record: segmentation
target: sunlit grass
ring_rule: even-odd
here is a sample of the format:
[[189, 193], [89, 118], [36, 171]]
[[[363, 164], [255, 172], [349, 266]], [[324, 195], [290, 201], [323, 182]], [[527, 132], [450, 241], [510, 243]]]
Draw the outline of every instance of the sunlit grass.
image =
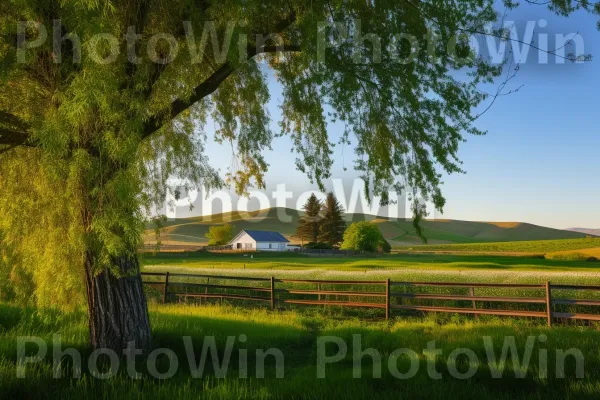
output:
[[[522, 398], [594, 398], [600, 389], [600, 333], [596, 324], [564, 326], [548, 329], [543, 319], [498, 318], [486, 316], [478, 318], [436, 314], [418, 316], [393, 312], [391, 322], [384, 321], [381, 310], [353, 310], [324, 307], [289, 308], [271, 312], [267, 306], [235, 303], [219, 305], [158, 304], [149, 291], [153, 346], [169, 348], [180, 358], [180, 369], [172, 379], [161, 382], [150, 377], [143, 358], [138, 364], [145, 377], [132, 381], [124, 371], [107, 381], [97, 380], [84, 371], [82, 379], [53, 379], [50, 355], [42, 362], [28, 367], [26, 380], [16, 378], [16, 337], [37, 335], [50, 344], [54, 333], [62, 334], [63, 348], [73, 347], [89, 355], [86, 312], [64, 313], [0, 305], [0, 398], [60, 398], [259, 399], [355, 399], [431, 398], [449, 398], [507, 399]], [[375, 280], [449, 282], [543, 283], [598, 284], [600, 274], [596, 263], [517, 257], [468, 256], [393, 255], [379, 258], [332, 258], [306, 257], [293, 254], [257, 254], [253, 258], [236, 255], [218, 255], [210, 254], [145, 256], [144, 270], [242, 276], [335, 280]], [[585, 355], [585, 380], [570, 379], [539, 379], [539, 339], [526, 378], [517, 380], [511, 363], [507, 361], [505, 377], [499, 380], [491, 378], [483, 338], [487, 336], [500, 346], [505, 337], [514, 336], [521, 351], [528, 337], [548, 337], [542, 348], [547, 349], [551, 358], [555, 349], [579, 348]], [[268, 364], [266, 379], [239, 378], [237, 353], [233, 353], [230, 374], [224, 379], [214, 378], [211, 370], [201, 379], [193, 379], [190, 374], [183, 341], [184, 336], [190, 336], [195, 349], [201, 349], [205, 337], [214, 336], [219, 348], [224, 347], [228, 337], [245, 338], [243, 346], [249, 351], [249, 363], [253, 366], [255, 350], [276, 347], [285, 354], [285, 379], [275, 379], [274, 365]], [[339, 336], [348, 346], [348, 355], [339, 362], [327, 368], [327, 379], [316, 379], [316, 341], [321, 336]], [[362, 379], [353, 379], [352, 344], [356, 334], [361, 334], [362, 349], [372, 347], [381, 353], [383, 370], [382, 379], [372, 379], [372, 363], [367, 357], [362, 368]], [[390, 354], [400, 347], [416, 351], [420, 371], [410, 380], [400, 380], [392, 376], [387, 368]], [[471, 349], [482, 361], [474, 378], [465, 382], [448, 376], [449, 364], [462, 371], [469, 366], [463, 359], [448, 362], [450, 353], [460, 347]], [[445, 374], [442, 380], [433, 380], [427, 375], [425, 349], [432, 340], [443, 353], [436, 360], [436, 369]], [[477, 295], [543, 296], [543, 290], [477, 288]], [[555, 296], [590, 298], [598, 295], [591, 292], [556, 291]], [[410, 367], [410, 358], [397, 359], [399, 370], [406, 372]], [[463, 289], [438, 288], [432, 292], [460, 294]], [[426, 289], [398, 287], [398, 291], [418, 291]], [[362, 290], [381, 290], [381, 287], [364, 286]], [[555, 359], [549, 359], [549, 370], [553, 372]], [[162, 369], [168, 368], [165, 360], [158, 360]], [[62, 367], [69, 373], [69, 362]]]
[[289, 253], [222, 254], [208, 253], [195, 253], [163, 254], [156, 255], [146, 254], [143, 258], [144, 269], [155, 271], [184, 269], [188, 271], [196, 269], [232, 270], [242, 271], [247, 269], [268, 271], [307, 270], [370, 272], [384, 270], [391, 272], [398, 270], [432, 270], [471, 271], [484, 270], [537, 271], [579, 271], [600, 272], [600, 263], [588, 262], [580, 260], [553, 260], [530, 257], [480, 255], [396, 254], [377, 257], [312, 257]]
[[411, 250], [422, 251], [439, 251], [462, 252], [502, 253], [534, 253], [545, 254], [554, 252], [596, 248], [600, 247], [600, 238], [582, 238], [579, 239], [541, 240], [535, 241], [522, 241], [506, 242], [484, 243], [448, 244], [430, 245], [426, 245], [412, 248]]
[[[172, 379], [160, 381], [149, 378], [143, 362], [137, 367], [145, 376], [139, 380], [132, 380], [123, 372], [106, 381], [95, 379], [85, 372], [81, 379], [52, 379], [52, 365], [49, 356], [42, 362], [27, 367], [26, 379], [18, 379], [15, 374], [16, 352], [16, 336], [35, 335], [48, 339], [55, 333], [63, 333], [63, 348], [74, 347], [88, 353], [85, 313], [63, 314], [51, 311], [23, 310], [0, 304], [0, 398], [80, 398], [239, 399], [323, 399], [350, 399], [449, 398], [513, 399], [519, 398], [594, 398], [600, 385], [600, 355], [596, 344], [600, 341], [600, 332], [590, 327], [558, 327], [550, 329], [535, 321], [491, 318], [479, 319], [442, 316], [395, 319], [390, 322], [334, 317], [319, 310], [271, 312], [265, 309], [249, 309], [223, 305], [198, 306], [153, 304], [150, 308], [155, 347], [163, 346], [174, 350], [179, 358], [181, 369]], [[274, 365], [267, 364], [266, 379], [239, 378], [235, 361], [226, 379], [216, 379], [210, 372], [200, 379], [193, 379], [186, 366], [187, 362], [182, 343], [182, 336], [191, 336], [200, 347], [203, 337], [213, 335], [221, 347], [228, 336], [243, 334], [249, 338], [243, 347], [249, 350], [251, 362], [254, 349], [276, 347], [285, 353], [285, 378], [274, 378]], [[509, 355], [503, 379], [491, 379], [483, 338], [488, 335], [498, 356], [505, 336], [514, 336], [521, 352], [528, 337], [546, 335], [547, 341], [543, 344], [537, 339], [526, 378], [516, 378]], [[326, 379], [316, 379], [316, 340], [323, 336], [340, 337], [348, 347], [348, 354], [340, 361], [326, 367]], [[583, 380], [574, 379], [574, 365], [567, 363], [567, 379], [554, 379], [555, 349], [568, 349], [572, 347], [580, 349], [585, 357], [585, 376]], [[405, 380], [394, 378], [388, 370], [389, 355], [398, 348], [412, 349], [417, 355], [419, 370], [413, 378]], [[353, 379], [352, 346], [355, 334], [360, 334], [362, 349], [375, 348], [382, 356], [382, 379], [372, 379], [373, 361], [366, 356], [362, 364], [361, 379]], [[463, 372], [468, 366], [463, 359], [449, 362], [450, 352], [462, 347], [472, 350], [480, 360], [476, 375], [470, 380], [459, 380], [447, 375], [450, 363]], [[432, 340], [442, 352], [434, 363], [444, 379], [438, 380], [429, 378], [423, 351]], [[539, 379], [539, 349], [548, 349], [550, 377]], [[410, 368], [410, 358], [401, 358], [397, 360], [398, 370], [405, 372]]]

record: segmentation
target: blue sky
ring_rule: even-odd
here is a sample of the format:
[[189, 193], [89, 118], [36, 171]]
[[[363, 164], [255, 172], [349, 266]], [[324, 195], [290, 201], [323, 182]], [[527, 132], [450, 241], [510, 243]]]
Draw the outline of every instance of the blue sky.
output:
[[[580, 64], [556, 64], [554, 56], [549, 56], [549, 64], [541, 65], [536, 62], [539, 53], [533, 48], [527, 63], [522, 64], [517, 76], [511, 83], [512, 88], [524, 85], [518, 93], [500, 98], [494, 105], [476, 124], [489, 133], [482, 137], [469, 136], [459, 152], [467, 174], [444, 177], [443, 191], [447, 199], [443, 218], [486, 221], [520, 221], [558, 228], [581, 227], [600, 228], [600, 212], [597, 208], [600, 191], [598, 180], [600, 173], [598, 122], [600, 114], [597, 99], [600, 92], [600, 77], [598, 66], [600, 59], [600, 33], [596, 29], [596, 18], [581, 12], [567, 18], [558, 17], [541, 7], [524, 6], [519, 10], [509, 12], [507, 20], [515, 21], [522, 32], [525, 28], [525, 21], [544, 19], [548, 21], [546, 29], [538, 28], [536, 33], [549, 33], [549, 46], [553, 49], [554, 33], [579, 32], [585, 43], [584, 52], [595, 56], [592, 62]], [[291, 143], [286, 137], [274, 139], [273, 148], [266, 156], [271, 169], [266, 177], [269, 191], [283, 181], [298, 190], [309, 190], [315, 188], [303, 174], [295, 170], [294, 155], [290, 154]], [[334, 178], [352, 179], [357, 175], [352, 170], [353, 149], [347, 146], [343, 149], [338, 146], [335, 150]], [[220, 146], [211, 142], [207, 145], [212, 163], [224, 172], [231, 164], [231, 151], [229, 146]], [[276, 82], [271, 81], [272, 97], [269, 110], [273, 119], [273, 129], [278, 132], [279, 106], [281, 98]], [[342, 133], [339, 125], [329, 125], [329, 132], [333, 139]], [[213, 130], [213, 124], [209, 122], [207, 130], [210, 137]]]

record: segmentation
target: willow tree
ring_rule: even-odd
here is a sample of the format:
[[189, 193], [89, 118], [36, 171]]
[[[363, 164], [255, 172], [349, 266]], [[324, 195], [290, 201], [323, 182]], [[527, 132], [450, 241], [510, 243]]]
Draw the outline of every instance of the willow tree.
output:
[[[297, 167], [320, 185], [330, 174], [333, 143], [327, 134], [327, 122], [342, 121], [347, 128], [342, 141], [356, 146], [356, 169], [364, 178], [369, 195], [381, 195], [385, 204], [389, 188], [411, 188], [420, 198], [431, 199], [440, 210], [444, 205], [438, 168], [450, 173], [462, 171], [456, 154], [465, 134], [482, 134], [474, 125], [475, 109], [486, 97], [476, 85], [495, 80], [502, 68], [472, 55], [463, 33], [489, 32], [485, 25], [498, 19], [492, 0], [416, 1], [315, 0], [303, 2], [275, 0], [3, 0], [0, 4], [0, 216], [3, 244], [31, 268], [58, 259], [69, 264], [63, 273], [41, 277], [56, 287], [82, 279], [85, 283], [89, 313], [91, 345], [121, 350], [130, 340], [143, 349], [150, 346], [150, 327], [136, 252], [151, 205], [164, 201], [169, 177], [179, 177], [196, 186], [222, 186], [223, 178], [211, 166], [205, 150], [204, 126], [209, 119], [216, 121], [216, 141], [233, 143], [242, 167], [228, 176], [241, 193], [251, 184], [261, 187], [267, 166], [263, 154], [276, 134], [288, 135], [297, 156]], [[281, 131], [272, 133], [267, 105], [269, 96], [267, 67], [272, 70], [283, 91]], [[559, 13], [568, 13], [588, 2], [556, 0], [549, 3]], [[419, 39], [417, 47], [406, 35]]]

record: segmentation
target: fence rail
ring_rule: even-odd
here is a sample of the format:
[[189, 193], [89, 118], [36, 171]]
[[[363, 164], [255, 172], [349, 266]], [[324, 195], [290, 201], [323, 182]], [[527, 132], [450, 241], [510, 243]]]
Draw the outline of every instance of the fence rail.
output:
[[[542, 284], [463, 283], [451, 282], [393, 282], [388, 279], [383, 281], [360, 281], [285, 279], [211, 275], [143, 272], [142, 277], [154, 280], [144, 280], [143, 284], [161, 289], [163, 302], [167, 302], [174, 297], [181, 301], [192, 298], [203, 299], [224, 299], [256, 301], [269, 303], [271, 309], [275, 310], [277, 304], [311, 305], [384, 309], [386, 319], [390, 318], [392, 310], [403, 310], [422, 312], [448, 313], [545, 318], [550, 328], [555, 319], [600, 321], [600, 314], [573, 312], [555, 311], [556, 306], [600, 306], [600, 300], [589, 299], [553, 297], [553, 291], [560, 290], [600, 292], [600, 286], [591, 286], [558, 284], [554, 285], [549, 282]], [[536, 290], [544, 295], [539, 297], [531, 296], [502, 296], [476, 295], [476, 289], [482, 288], [491, 290], [500, 289]], [[544, 306], [542, 310], [499, 309], [481, 307], [486, 303], [503, 303]], [[449, 289], [468, 289], [468, 294], [420, 293], [406, 293], [407, 288]], [[412, 301], [463, 302], [470, 303], [470, 307], [444, 306], [423, 304], [396, 304], [406, 300]], [[369, 286], [363, 290], [357, 290], [356, 286]], [[223, 283], [220, 281], [230, 281], [236, 284]], [[184, 278], [188, 281], [172, 281]], [[399, 287], [405, 287], [404, 291], [400, 291]]]

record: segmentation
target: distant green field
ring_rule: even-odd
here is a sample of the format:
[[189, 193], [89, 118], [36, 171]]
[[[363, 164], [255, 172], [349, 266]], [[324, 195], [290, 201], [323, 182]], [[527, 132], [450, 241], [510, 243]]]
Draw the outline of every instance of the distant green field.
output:
[[454, 244], [432, 245], [426, 245], [413, 248], [412, 250], [423, 251], [438, 251], [461, 252], [516, 253], [536, 253], [543, 254], [576, 250], [596, 248], [600, 247], [600, 238], [584, 238], [582, 239], [546, 240], [538, 241], [525, 241], [507, 242], [485, 243]]
[[[428, 276], [432, 270], [447, 271], [453, 274], [459, 274], [463, 271], [515, 271], [572, 272], [579, 271], [600, 272], [600, 263], [564, 260], [551, 260], [528, 257], [481, 255], [398, 254], [379, 257], [315, 257], [299, 255], [294, 253], [255, 253], [252, 258], [238, 254], [202, 253], [164, 253], [156, 255], [144, 254], [142, 258], [144, 269], [148, 271], [194, 272], [194, 270], [221, 270], [230, 274], [239, 274], [247, 270], [262, 271], [268, 275], [273, 271], [297, 271], [304, 274], [305, 270], [315, 274], [314, 279], [322, 272], [328, 275], [337, 274], [356, 274], [356, 278], [360, 280], [360, 274], [376, 274], [389, 275], [397, 271], [401, 274], [415, 274], [415, 280], [430, 280]], [[471, 279], [470, 272], [455, 279]], [[582, 279], [589, 278], [582, 275]]]

